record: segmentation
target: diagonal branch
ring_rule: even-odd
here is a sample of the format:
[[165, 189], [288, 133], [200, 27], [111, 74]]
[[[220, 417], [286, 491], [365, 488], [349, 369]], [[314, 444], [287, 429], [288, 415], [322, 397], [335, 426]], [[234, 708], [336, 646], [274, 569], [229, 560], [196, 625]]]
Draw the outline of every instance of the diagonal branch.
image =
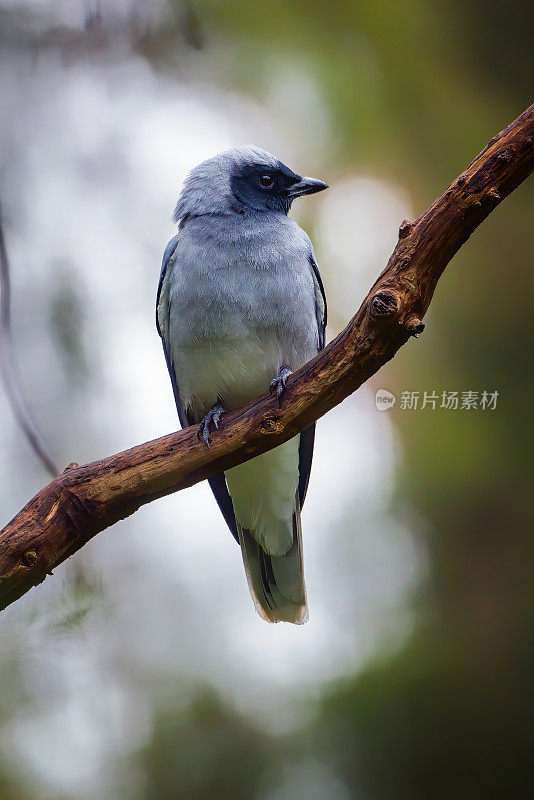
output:
[[195, 427], [174, 433], [85, 466], [72, 465], [36, 495], [0, 533], [0, 609], [14, 601], [96, 534], [156, 498], [187, 487], [275, 447], [294, 436], [357, 389], [398, 351], [411, 335], [416, 336], [424, 329], [422, 320], [443, 270], [463, 243], [498, 204], [534, 170], [534, 104], [492, 140], [440, 197], [415, 222], [403, 221], [399, 231], [399, 241], [387, 265], [349, 324], [324, 351], [289, 378], [281, 409], [273, 396], [265, 395], [226, 415], [220, 429], [212, 434], [211, 450], [197, 440]]

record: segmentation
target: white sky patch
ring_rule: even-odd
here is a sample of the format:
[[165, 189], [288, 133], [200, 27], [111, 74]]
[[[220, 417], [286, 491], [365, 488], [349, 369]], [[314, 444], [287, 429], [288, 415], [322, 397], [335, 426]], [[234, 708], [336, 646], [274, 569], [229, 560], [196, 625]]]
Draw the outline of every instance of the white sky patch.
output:
[[310, 800], [351, 800], [352, 794], [348, 787], [334, 774], [328, 765], [311, 759], [306, 759], [291, 765], [286, 766], [283, 770], [275, 775], [267, 774], [264, 781], [265, 785], [274, 784], [274, 788], [259, 792], [259, 800]]
[[335, 183], [321, 198], [320, 211], [317, 228], [317, 244], [323, 257], [332, 265], [329, 274], [329, 293], [331, 301], [342, 320], [348, 321], [356, 311], [376, 278], [385, 266], [397, 242], [399, 224], [406, 218], [411, 219], [413, 214], [412, 207], [406, 192], [402, 188], [374, 178], [355, 175]]
[[[299, 143], [293, 156], [300, 161], [300, 169], [304, 170], [305, 162], [311, 160], [319, 162], [327, 144], [328, 137], [331, 133], [330, 121], [317, 84], [312, 78], [306, 69], [297, 63], [280, 62], [278, 57], [271, 60], [268, 71], [269, 79], [266, 88], [267, 93], [266, 104], [274, 118], [290, 142]], [[295, 169], [299, 173], [299, 166], [295, 163]]]

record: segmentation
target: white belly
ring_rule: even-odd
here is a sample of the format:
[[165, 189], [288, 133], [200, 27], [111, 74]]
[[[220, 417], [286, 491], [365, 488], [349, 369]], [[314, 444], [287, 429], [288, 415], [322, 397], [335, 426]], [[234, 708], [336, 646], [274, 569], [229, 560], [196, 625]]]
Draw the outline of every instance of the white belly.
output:
[[[195, 420], [199, 421], [220, 398], [227, 411], [237, 408], [269, 390], [271, 380], [276, 377], [282, 364], [295, 369], [301, 364], [294, 364], [295, 353], [284, 351], [273, 337], [260, 342], [255, 336], [236, 342], [224, 341], [210, 342], [205, 341], [192, 344], [180, 353], [179, 363], [175, 366], [182, 402], [193, 410]], [[285, 444], [232, 469], [225, 474], [237, 521], [242, 527], [251, 531], [258, 542], [269, 554], [280, 555], [291, 546], [293, 533], [292, 520], [299, 477], [298, 451], [300, 437], [297, 436]], [[187, 365], [187, 369], [180, 369], [180, 362]]]
[[300, 435], [282, 445], [228, 471], [225, 474], [237, 521], [244, 528], [249, 530], [266, 552], [272, 555], [283, 555], [292, 544], [293, 532], [292, 517], [295, 507], [299, 475], [299, 458], [298, 454]]
[[235, 409], [269, 390], [270, 383], [278, 374], [280, 367], [284, 363], [281, 349], [273, 339], [260, 343], [254, 336], [240, 340], [220, 340], [193, 342], [182, 348], [175, 369], [182, 402], [185, 406], [190, 406], [196, 420], [200, 420], [209, 409], [220, 399], [227, 410]]

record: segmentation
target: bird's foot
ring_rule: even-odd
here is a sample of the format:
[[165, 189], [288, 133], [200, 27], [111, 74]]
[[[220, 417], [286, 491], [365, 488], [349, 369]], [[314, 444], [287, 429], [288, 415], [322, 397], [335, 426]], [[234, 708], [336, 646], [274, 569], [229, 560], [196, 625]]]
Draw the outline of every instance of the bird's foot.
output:
[[292, 374], [292, 370], [283, 364], [281, 368], [280, 368], [278, 377], [272, 380], [270, 384], [270, 394], [276, 392], [277, 399], [279, 404], [281, 403], [281, 398], [286, 388], [287, 378]]
[[204, 417], [197, 428], [197, 437], [199, 440], [202, 438], [207, 447], [210, 448], [210, 425], [212, 421], [216, 429], [219, 427], [219, 422], [222, 414], [227, 413], [225, 408], [219, 403], [216, 403]]

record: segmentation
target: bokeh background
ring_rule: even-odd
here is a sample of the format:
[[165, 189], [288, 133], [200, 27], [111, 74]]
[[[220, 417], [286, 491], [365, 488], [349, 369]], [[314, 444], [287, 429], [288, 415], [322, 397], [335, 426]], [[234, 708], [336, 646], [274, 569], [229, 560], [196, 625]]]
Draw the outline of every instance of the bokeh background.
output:
[[[5, 800], [147, 800], [227, 798], [270, 800], [396, 800], [529, 797], [534, 739], [534, 553], [532, 487], [532, 325], [534, 182], [525, 182], [481, 227], [455, 258], [441, 281], [421, 338], [410, 342], [374, 379], [320, 422], [309, 494], [302, 518], [311, 621], [303, 627], [265, 625], [253, 612], [239, 554], [204, 484], [158, 501], [97, 537], [51, 577], [4, 612], [0, 620], [0, 796]], [[170, 217], [183, 177], [199, 161], [234, 144], [253, 142], [275, 153], [297, 171], [327, 180], [330, 191], [300, 202], [292, 212], [314, 241], [329, 301], [329, 339], [343, 329], [391, 252], [401, 220], [421, 213], [488, 141], [532, 101], [533, 3], [468, 0], [344, 2], [219, 0], [215, 2], [176, 0], [0, 0], [0, 194], [11, 267], [15, 345], [29, 404], [58, 463], [87, 462], [177, 428], [175, 409], [153, 316], [161, 252], [173, 232]], [[7, 522], [48, 478], [16, 425], [5, 395], [0, 393], [0, 522]], [[496, 409], [420, 409], [423, 392], [499, 391]], [[398, 398], [392, 410], [377, 411], [375, 390], [386, 389]], [[418, 409], [401, 408], [403, 391], [421, 393]]]

